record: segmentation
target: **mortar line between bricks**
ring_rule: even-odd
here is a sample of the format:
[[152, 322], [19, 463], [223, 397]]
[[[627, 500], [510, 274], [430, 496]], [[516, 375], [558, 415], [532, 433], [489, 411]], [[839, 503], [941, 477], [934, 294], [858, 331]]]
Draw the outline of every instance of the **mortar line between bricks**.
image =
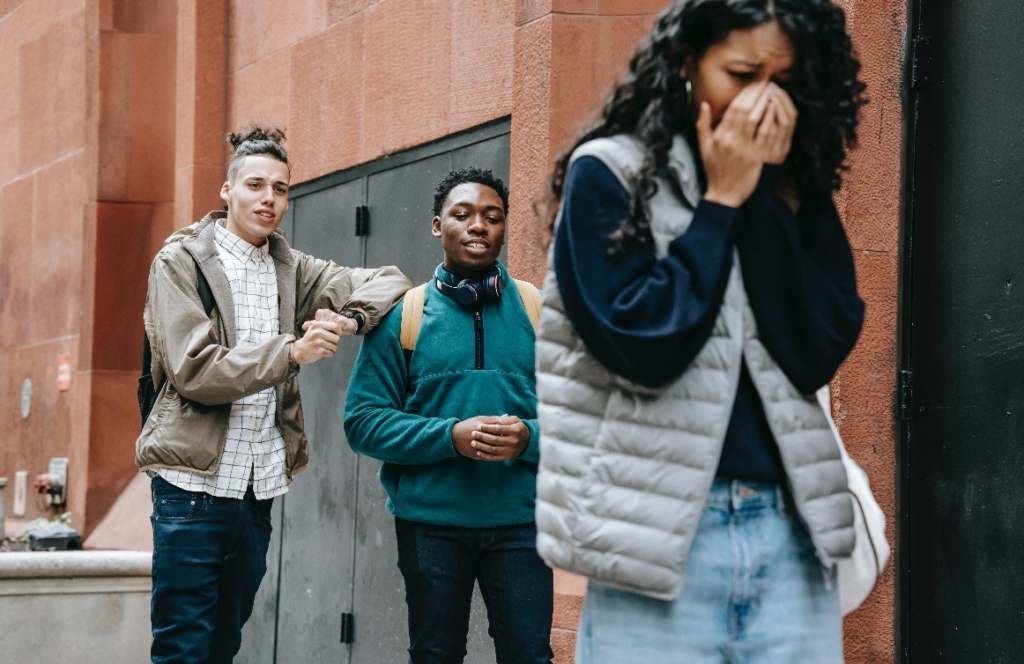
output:
[[31, 176], [33, 176], [42, 171], [67, 159], [75, 156], [86, 151], [86, 147], [81, 147], [37, 167], [25, 173], [20, 174], [16, 177], [5, 182], [0, 182], [0, 187], [4, 187], [18, 182]]

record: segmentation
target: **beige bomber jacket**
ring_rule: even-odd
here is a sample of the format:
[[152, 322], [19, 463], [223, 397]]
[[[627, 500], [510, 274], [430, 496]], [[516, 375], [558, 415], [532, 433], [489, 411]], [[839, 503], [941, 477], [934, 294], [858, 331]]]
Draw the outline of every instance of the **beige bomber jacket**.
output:
[[[275, 232], [268, 239], [276, 268], [279, 297], [280, 334], [253, 345], [236, 347], [234, 308], [229, 283], [217, 257], [214, 222], [223, 224], [227, 214], [216, 210], [198, 222], [171, 235], [152, 262], [144, 316], [145, 328], [152, 347], [152, 377], [156, 386], [167, 377], [136, 445], [136, 465], [142, 470], [165, 468], [187, 470], [211, 475], [217, 472], [223, 452], [232, 402], [271, 387], [277, 390], [277, 420], [286, 445], [286, 472], [290, 478], [309, 463], [298, 381], [299, 368], [292, 359], [289, 344], [302, 334], [301, 324], [314, 316], [317, 309], [360, 311], [365, 321], [360, 334], [373, 329], [413, 284], [393, 265], [374, 269], [345, 268], [291, 249], [282, 232]], [[197, 265], [207, 279], [216, 303], [208, 318], [198, 295]]]

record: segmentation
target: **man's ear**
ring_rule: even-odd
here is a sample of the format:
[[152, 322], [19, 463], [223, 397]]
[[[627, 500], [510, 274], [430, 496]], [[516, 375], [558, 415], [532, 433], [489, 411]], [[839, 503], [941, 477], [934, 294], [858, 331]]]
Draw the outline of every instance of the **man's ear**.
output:
[[230, 192], [231, 186], [229, 182], [225, 181], [220, 191], [220, 198], [226, 203], [230, 203]]
[[432, 221], [432, 236], [440, 238], [441, 236], [441, 220], [440, 216], [435, 216]]

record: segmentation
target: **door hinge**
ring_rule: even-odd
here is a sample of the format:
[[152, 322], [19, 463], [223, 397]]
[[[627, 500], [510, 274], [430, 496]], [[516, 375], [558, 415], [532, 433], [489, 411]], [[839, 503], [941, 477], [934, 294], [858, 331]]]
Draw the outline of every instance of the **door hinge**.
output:
[[356, 206], [356, 212], [355, 233], [356, 237], [364, 237], [369, 235], [369, 208], [365, 205]]
[[345, 644], [349, 644], [353, 643], [354, 637], [354, 615], [351, 613], [341, 613], [340, 643]]
[[901, 421], [906, 421], [912, 419], [913, 413], [913, 400], [912, 371], [908, 370], [902, 370], [898, 372], [897, 398], [897, 419]]
[[935, 37], [919, 37], [914, 41], [911, 81], [912, 89], [920, 89], [929, 85], [933, 82], [934, 47]]

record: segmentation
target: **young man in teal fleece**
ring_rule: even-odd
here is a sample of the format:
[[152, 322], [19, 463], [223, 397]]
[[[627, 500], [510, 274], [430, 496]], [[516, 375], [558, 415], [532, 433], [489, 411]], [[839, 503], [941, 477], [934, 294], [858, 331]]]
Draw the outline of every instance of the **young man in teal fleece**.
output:
[[387, 507], [395, 516], [400, 570], [405, 578], [412, 664], [462, 662], [465, 655], [473, 585], [478, 581], [485, 601], [498, 664], [551, 662], [550, 634], [553, 603], [552, 573], [535, 552], [535, 477], [538, 454], [534, 361], [535, 332], [513, 280], [497, 259], [504, 242], [508, 197], [504, 184], [489, 171], [462, 169], [448, 174], [435, 191], [433, 234], [441, 240], [445, 258], [426, 287], [421, 328], [413, 352], [403, 351], [400, 338], [404, 303], [395, 308], [374, 332], [366, 336], [352, 374], [345, 411], [345, 431], [352, 450], [383, 461], [380, 478], [388, 496]]

